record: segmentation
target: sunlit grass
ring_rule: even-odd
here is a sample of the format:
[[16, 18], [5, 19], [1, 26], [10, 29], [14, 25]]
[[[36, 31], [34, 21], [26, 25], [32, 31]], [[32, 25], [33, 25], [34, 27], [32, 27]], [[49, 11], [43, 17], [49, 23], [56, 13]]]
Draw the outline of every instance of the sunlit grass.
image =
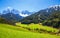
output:
[[[60, 38], [60, 36], [53, 35], [41, 33], [36, 33], [28, 31], [25, 29], [21, 27], [14, 26], [6, 24], [0, 24], [0, 38]], [[25, 25], [27, 26], [23, 26], [26, 24], [21, 24], [21, 26], [32, 28], [33, 28], [35, 27], [31, 27], [35, 25], [36, 24], [31, 24], [31, 26], [29, 24], [29, 26]], [[36, 29], [36, 27], [39, 28], [39, 26], [35, 26]], [[38, 25], [37, 23], [36, 25]], [[19, 23], [19, 25], [20, 25], [20, 24]]]
[[33, 24], [27, 24], [29, 25], [24, 24], [16, 23], [17, 26], [26, 27], [32, 29], [33, 29], [33, 30], [38, 28], [39, 29], [43, 29], [47, 31], [58, 32], [58, 29], [46, 26], [44, 26], [41, 24], [35, 24], [31, 23]]

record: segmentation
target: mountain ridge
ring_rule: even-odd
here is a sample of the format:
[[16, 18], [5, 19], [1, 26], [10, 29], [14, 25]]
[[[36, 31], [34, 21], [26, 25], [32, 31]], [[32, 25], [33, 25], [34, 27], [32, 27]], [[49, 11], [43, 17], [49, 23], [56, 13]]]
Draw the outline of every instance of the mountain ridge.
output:
[[[22, 23], [26, 23], [27, 22], [27, 25], [28, 23], [40, 23], [47, 19], [50, 18], [50, 17], [52, 13], [55, 13], [56, 11], [60, 11], [60, 6], [58, 5], [56, 9], [51, 7], [51, 8], [46, 8], [46, 9], [41, 10], [25, 18], [22, 20]], [[52, 6], [55, 7], [55, 6]], [[56, 10], [57, 9], [57, 10]]]

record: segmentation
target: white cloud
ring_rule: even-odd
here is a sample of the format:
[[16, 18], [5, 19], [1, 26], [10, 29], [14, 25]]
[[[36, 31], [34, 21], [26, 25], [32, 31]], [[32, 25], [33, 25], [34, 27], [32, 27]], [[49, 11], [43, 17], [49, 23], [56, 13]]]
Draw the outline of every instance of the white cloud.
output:
[[20, 13], [19, 15], [23, 17], [30, 16], [28, 14], [24, 14]]

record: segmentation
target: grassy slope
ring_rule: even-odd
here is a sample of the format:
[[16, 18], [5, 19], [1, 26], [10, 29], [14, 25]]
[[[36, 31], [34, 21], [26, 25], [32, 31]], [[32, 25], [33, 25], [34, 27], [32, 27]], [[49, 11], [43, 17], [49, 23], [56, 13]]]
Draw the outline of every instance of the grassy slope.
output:
[[58, 29], [46, 26], [44, 26], [41, 24], [29, 24], [29, 25], [17, 23], [15, 24], [18, 26], [29, 28], [33, 30], [37, 28], [39, 29], [43, 29], [47, 31], [58, 32]]
[[0, 24], [0, 38], [60, 38], [60, 36], [52, 35], [40, 33], [41, 34], [37, 33], [29, 32], [29, 31], [20, 27], [19, 29], [19, 27], [11, 26], [7, 24]]

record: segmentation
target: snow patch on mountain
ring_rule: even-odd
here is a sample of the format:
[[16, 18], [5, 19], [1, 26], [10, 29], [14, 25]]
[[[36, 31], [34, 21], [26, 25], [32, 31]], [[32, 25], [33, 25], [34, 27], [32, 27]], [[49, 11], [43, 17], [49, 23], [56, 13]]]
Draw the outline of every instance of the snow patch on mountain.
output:
[[60, 5], [55, 5], [48, 7], [49, 10], [49, 8], [52, 9], [56, 10], [60, 9]]

